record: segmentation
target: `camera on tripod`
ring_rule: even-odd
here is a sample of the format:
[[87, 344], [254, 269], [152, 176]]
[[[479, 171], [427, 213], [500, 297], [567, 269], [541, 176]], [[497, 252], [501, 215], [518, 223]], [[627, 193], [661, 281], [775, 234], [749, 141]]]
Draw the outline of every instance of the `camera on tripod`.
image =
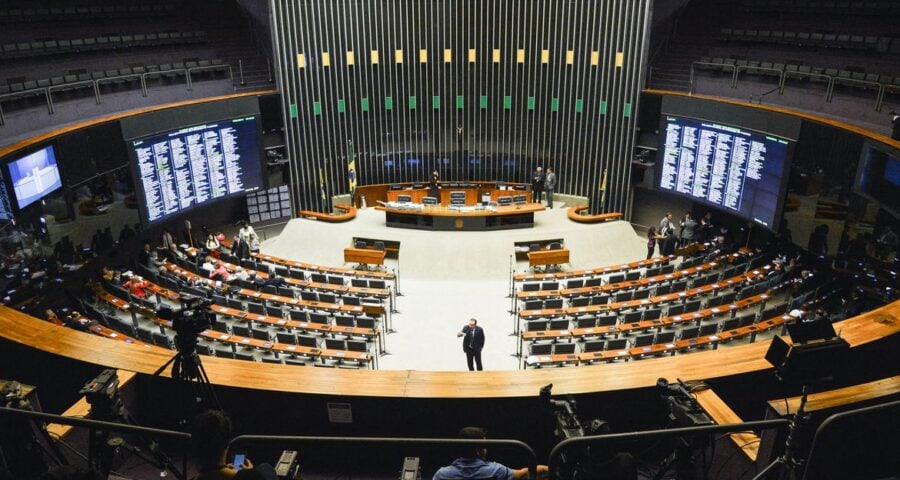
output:
[[[556, 470], [556, 478], [571, 480], [592, 479], [606, 479], [635, 478], [630, 475], [620, 473], [629, 470], [633, 461], [629, 454], [618, 453], [608, 448], [585, 445], [569, 448], [559, 455], [560, 463]], [[554, 434], [558, 440], [563, 440], [612, 433], [606, 421], [596, 418], [584, 423], [578, 418], [576, 401], [570, 396], [565, 399], [555, 399], [551, 398], [552, 383], [540, 389], [539, 397], [542, 404], [553, 416], [555, 421]]]
[[180, 298], [180, 302], [183, 307], [179, 310], [174, 310], [168, 307], [162, 307], [157, 311], [157, 315], [160, 319], [172, 321], [172, 327], [178, 337], [186, 338], [189, 337], [195, 337], [205, 330], [211, 328], [216, 318], [209, 314], [208, 307], [213, 304], [211, 299], [190, 295], [185, 295]]
[[79, 393], [85, 397], [87, 401], [91, 406], [91, 418], [99, 420], [124, 420], [125, 414], [124, 405], [119, 394], [119, 378], [115, 369], [105, 369], [98, 376], [86, 383]]

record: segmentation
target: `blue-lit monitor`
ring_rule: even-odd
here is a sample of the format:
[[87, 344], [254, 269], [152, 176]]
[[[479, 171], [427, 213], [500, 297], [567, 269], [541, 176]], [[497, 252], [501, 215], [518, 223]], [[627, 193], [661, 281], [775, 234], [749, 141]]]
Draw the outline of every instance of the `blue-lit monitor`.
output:
[[774, 229], [782, 206], [786, 182], [786, 172], [793, 145], [790, 140], [739, 127], [668, 115], [662, 118], [663, 125], [658, 154], [658, 186], [661, 190], [679, 194], [701, 203], [722, 209], [770, 229]]
[[889, 211], [895, 216], [900, 216], [900, 152], [883, 145], [876, 146], [868, 141], [864, 146], [862, 156], [859, 165], [854, 190], [864, 196], [879, 203], [884, 208]]
[[47, 146], [39, 150], [9, 162], [7, 166], [17, 202], [18, 209], [22, 209], [61, 188], [62, 184], [53, 146]]

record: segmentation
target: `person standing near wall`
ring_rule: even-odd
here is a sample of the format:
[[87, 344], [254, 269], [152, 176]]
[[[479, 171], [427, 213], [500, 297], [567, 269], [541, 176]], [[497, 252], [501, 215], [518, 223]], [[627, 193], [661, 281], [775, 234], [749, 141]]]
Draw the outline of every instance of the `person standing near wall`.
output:
[[552, 167], [548, 167], [544, 184], [544, 190], [546, 191], [547, 199], [547, 207], [551, 209], [553, 208], [553, 197], [555, 189], [556, 181], [556, 175]]

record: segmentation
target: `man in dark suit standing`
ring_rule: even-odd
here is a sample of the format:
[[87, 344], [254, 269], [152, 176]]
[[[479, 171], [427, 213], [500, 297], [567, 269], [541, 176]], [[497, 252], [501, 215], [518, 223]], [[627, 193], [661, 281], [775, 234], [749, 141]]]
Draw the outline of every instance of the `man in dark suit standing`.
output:
[[533, 203], [541, 203], [542, 196], [542, 192], [544, 188], [545, 176], [543, 172], [542, 167], [538, 166], [535, 170], [533, 174], [532, 181], [532, 198]]
[[478, 370], [483, 371], [481, 356], [481, 352], [485, 341], [485, 335], [483, 329], [477, 325], [477, 319], [471, 318], [466, 326], [463, 327], [462, 331], [457, 334], [458, 337], [463, 337], [463, 349], [467, 356], [468, 367], [470, 371], [474, 371], [473, 358]]

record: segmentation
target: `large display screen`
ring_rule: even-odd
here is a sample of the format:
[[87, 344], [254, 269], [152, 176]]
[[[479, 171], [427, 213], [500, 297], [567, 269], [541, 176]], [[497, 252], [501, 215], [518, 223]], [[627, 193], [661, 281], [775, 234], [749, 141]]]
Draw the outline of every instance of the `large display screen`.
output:
[[249, 116], [187, 127], [170, 132], [132, 140], [130, 144], [137, 166], [136, 170], [143, 217], [147, 223], [155, 223], [193, 208], [235, 195], [253, 192], [263, 187], [263, 181], [256, 116]]
[[13, 186], [18, 208], [22, 209], [61, 188], [62, 184], [53, 146], [46, 147], [10, 162], [7, 166], [11, 182]]
[[786, 170], [792, 145], [790, 140], [733, 126], [669, 115], [665, 115], [658, 154], [659, 176], [658, 188], [680, 194], [705, 204], [723, 209], [773, 230], [781, 208], [786, 180]]
[[887, 209], [895, 216], [900, 216], [900, 156], [899, 152], [893, 151], [889, 153], [870, 144], [865, 144], [863, 154], [858, 169], [855, 190], [859, 193], [881, 204], [883, 208]]

